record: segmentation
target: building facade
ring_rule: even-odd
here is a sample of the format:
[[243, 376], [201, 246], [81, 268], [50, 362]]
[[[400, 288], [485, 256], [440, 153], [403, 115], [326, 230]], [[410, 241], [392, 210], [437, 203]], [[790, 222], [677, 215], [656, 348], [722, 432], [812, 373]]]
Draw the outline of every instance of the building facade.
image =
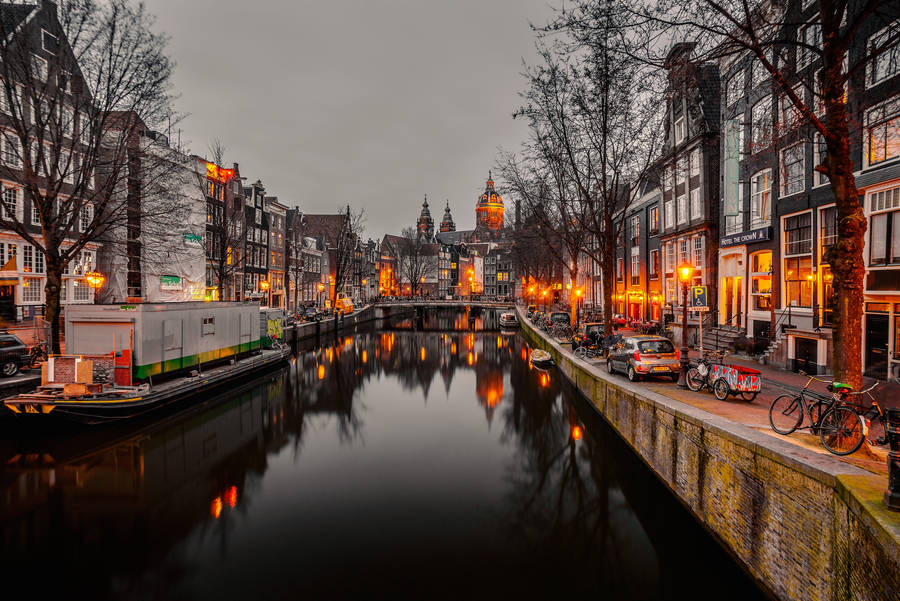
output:
[[261, 181], [257, 181], [251, 185], [244, 187], [245, 204], [244, 209], [245, 236], [244, 247], [244, 298], [264, 300], [267, 296], [269, 259], [269, 220], [265, 210], [265, 189]]

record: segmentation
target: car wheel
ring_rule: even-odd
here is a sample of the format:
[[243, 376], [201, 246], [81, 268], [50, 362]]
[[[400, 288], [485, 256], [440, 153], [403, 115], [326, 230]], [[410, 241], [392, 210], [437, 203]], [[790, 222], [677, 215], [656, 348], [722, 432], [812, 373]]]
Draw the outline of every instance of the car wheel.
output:
[[14, 361], [8, 361], [4, 362], [0, 368], [0, 374], [5, 377], [10, 377], [15, 375], [19, 370], [18, 364]]
[[629, 364], [627, 370], [627, 376], [630, 382], [635, 382], [640, 381], [641, 377], [636, 373], [633, 365]]

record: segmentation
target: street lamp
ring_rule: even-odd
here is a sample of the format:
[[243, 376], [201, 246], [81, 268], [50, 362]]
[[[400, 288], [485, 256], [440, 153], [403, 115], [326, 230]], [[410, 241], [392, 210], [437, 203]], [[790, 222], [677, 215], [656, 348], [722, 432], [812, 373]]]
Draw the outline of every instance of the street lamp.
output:
[[321, 308], [322, 303], [321, 300], [321, 294], [325, 289], [325, 284], [320, 282], [317, 286], [318, 293], [317, 298], [317, 308]]
[[689, 262], [684, 262], [678, 268], [678, 275], [682, 285], [683, 297], [682, 341], [682, 346], [680, 354], [680, 370], [677, 385], [681, 388], [687, 388], [686, 377], [690, 363], [688, 355], [689, 351], [688, 346], [688, 289], [692, 279], [695, 268]]

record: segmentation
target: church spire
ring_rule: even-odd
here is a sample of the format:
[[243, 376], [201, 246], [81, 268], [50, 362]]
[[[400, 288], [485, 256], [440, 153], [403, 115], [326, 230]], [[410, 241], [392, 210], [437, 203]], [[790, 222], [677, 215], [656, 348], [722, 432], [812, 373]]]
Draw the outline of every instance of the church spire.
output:
[[442, 221], [440, 225], [440, 232], [452, 232], [456, 231], [456, 227], [452, 217], [451, 212], [449, 205], [449, 200], [447, 200]]

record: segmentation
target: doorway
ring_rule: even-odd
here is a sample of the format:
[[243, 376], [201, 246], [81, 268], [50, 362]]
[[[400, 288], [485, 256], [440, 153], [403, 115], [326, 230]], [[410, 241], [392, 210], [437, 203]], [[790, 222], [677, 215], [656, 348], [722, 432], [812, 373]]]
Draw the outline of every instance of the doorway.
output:
[[742, 279], [739, 275], [735, 277], [724, 277], [724, 324], [737, 327], [742, 327]]
[[4, 321], [15, 321], [16, 317], [15, 290], [15, 284], [13, 279], [5, 282], [0, 281], [0, 318]]
[[865, 358], [864, 375], [885, 380], [887, 375], [889, 328], [889, 315], [866, 314], [865, 332], [866, 336], [865, 341], [866, 346], [864, 354]]
[[814, 339], [795, 337], [795, 352], [794, 367], [793, 372], [803, 371], [808, 374], [818, 374], [817, 354], [818, 340]]

